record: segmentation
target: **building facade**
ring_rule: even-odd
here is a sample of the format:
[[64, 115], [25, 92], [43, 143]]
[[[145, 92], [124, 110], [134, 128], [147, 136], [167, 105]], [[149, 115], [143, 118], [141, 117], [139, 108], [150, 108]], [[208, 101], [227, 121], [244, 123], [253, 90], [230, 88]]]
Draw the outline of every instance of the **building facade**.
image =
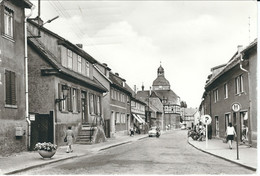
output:
[[0, 93], [0, 155], [7, 155], [25, 150], [27, 149], [27, 133], [28, 131], [25, 112], [25, 66], [24, 62], [25, 56], [25, 30], [24, 25], [25, 17], [24, 12], [26, 7], [28, 9], [33, 6], [28, 0], [2, 0], [0, 3]]
[[255, 39], [247, 48], [238, 47], [238, 50], [225, 66], [217, 73], [210, 76], [206, 83], [205, 90], [202, 103], [200, 108], [205, 114], [209, 114], [212, 118], [212, 134], [217, 138], [224, 138], [228, 123], [233, 123], [239, 138], [239, 141], [249, 145], [256, 146], [257, 142], [257, 99], [256, 101], [257, 94], [256, 89], [257, 71], [256, 67], [257, 63], [257, 42]]
[[111, 131], [111, 137], [112, 137], [118, 132], [122, 132], [126, 134], [127, 134], [130, 129], [131, 106], [131, 92], [129, 91], [129, 87], [126, 83], [125, 79], [121, 78], [118, 73], [113, 74], [115, 73], [110, 72], [109, 75], [109, 79], [111, 80], [110, 91], [110, 108], [111, 112], [110, 117]]
[[42, 27], [40, 29], [40, 37], [33, 37], [38, 35], [39, 25], [31, 20], [28, 26], [28, 43], [29, 73], [29, 104], [31, 127], [31, 150], [36, 142], [52, 142], [58, 145], [66, 145], [63, 141], [66, 129], [71, 126], [77, 139], [84, 126], [93, 128], [92, 127], [102, 126], [104, 122], [102, 108], [103, 93], [107, 92], [107, 89], [97, 81], [93, 74], [94, 66], [92, 65], [98, 62], [78, 46], [73, 44], [54, 33]]

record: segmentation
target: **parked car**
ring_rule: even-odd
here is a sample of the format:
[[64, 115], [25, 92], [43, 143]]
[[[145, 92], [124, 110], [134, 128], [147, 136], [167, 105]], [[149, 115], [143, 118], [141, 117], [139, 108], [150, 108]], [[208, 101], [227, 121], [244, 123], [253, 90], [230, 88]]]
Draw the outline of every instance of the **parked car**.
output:
[[181, 130], [185, 130], [187, 128], [184, 126], [185, 125], [181, 126]]
[[[148, 136], [151, 137], [155, 137], [157, 133], [156, 127], [157, 128], [155, 125], [154, 127], [150, 127], [152, 128], [148, 131]], [[160, 135], [160, 132], [159, 133]]]

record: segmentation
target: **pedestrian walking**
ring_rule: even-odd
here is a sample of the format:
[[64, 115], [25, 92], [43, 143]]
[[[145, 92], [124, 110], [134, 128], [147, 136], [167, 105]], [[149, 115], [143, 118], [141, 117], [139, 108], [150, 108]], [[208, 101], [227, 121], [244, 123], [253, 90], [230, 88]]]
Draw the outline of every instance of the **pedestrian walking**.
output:
[[234, 127], [233, 128], [232, 123], [229, 123], [227, 128], [226, 132], [228, 143], [230, 149], [232, 149], [232, 142], [234, 139], [234, 137], [236, 134]]
[[73, 152], [72, 147], [74, 136], [74, 134], [70, 126], [69, 126], [66, 132], [67, 145], [68, 145], [66, 152], [66, 153]]

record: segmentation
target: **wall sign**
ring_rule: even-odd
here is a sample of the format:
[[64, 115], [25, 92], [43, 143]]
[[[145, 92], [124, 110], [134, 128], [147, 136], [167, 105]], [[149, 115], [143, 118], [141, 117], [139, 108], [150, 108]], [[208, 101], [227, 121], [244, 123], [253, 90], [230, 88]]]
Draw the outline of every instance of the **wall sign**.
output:
[[231, 107], [231, 109], [235, 112], [236, 112], [240, 111], [241, 107], [242, 106], [238, 103], [233, 103]]

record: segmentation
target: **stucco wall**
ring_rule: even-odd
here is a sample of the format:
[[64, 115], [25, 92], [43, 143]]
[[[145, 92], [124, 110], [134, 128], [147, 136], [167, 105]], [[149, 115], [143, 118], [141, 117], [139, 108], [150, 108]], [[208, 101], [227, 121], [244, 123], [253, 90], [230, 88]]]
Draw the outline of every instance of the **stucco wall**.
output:
[[[24, 40], [24, 22], [23, 24], [24, 16], [24, 10], [21, 8], [14, 5], [9, 1], [1, 2], [14, 11], [14, 34], [13, 39], [8, 39], [4, 34], [3, 28], [1, 25], [4, 24], [3, 19], [4, 18], [0, 18], [0, 74], [1, 79], [0, 84], [0, 122], [0, 155], [6, 155], [26, 150], [26, 130], [27, 128], [25, 114], [25, 105], [24, 64], [24, 53], [25, 49]], [[16, 93], [17, 107], [11, 108], [7, 108], [5, 104], [5, 70], [15, 72], [16, 78]], [[22, 137], [16, 138], [15, 135], [15, 127], [21, 126], [24, 132], [25, 132]], [[2, 10], [3, 8], [0, 9], [0, 14], [3, 14]]]

